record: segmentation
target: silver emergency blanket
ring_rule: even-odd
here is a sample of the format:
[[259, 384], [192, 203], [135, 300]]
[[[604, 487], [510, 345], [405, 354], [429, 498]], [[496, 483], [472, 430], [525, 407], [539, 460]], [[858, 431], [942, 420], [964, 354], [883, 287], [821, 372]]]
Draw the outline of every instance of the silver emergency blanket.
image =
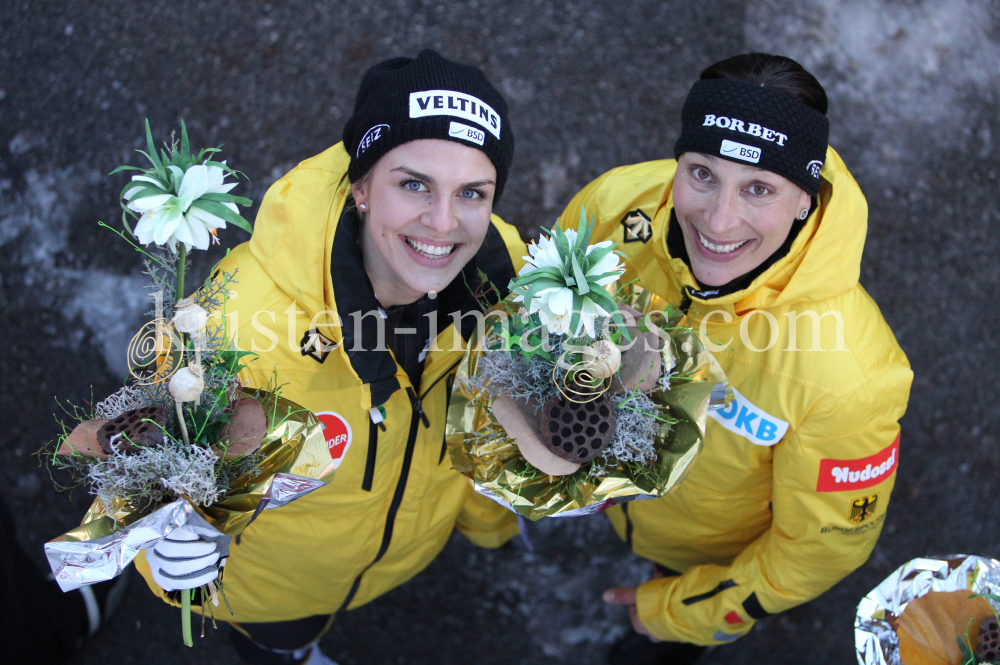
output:
[[[887, 620], [889, 615], [900, 616], [912, 600], [931, 592], [949, 592], [967, 590], [971, 593], [1000, 594], [1000, 562], [979, 556], [949, 555], [914, 559], [901, 566], [859, 602], [855, 622], [855, 640], [858, 665], [901, 665], [898, 636]], [[1000, 610], [1000, 603], [987, 599], [995, 610]]]

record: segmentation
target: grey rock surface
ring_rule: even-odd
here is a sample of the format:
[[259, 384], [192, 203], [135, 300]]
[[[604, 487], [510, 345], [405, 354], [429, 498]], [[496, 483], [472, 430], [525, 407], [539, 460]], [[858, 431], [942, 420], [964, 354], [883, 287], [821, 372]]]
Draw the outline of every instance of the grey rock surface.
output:
[[[1000, 553], [992, 506], [1000, 452], [998, 385], [1000, 166], [1000, 4], [994, 0], [825, 0], [572, 2], [531, 0], [438, 2], [424, 0], [124, 3], [107, 1], [0, 2], [0, 333], [1, 493], [18, 515], [19, 539], [42, 563], [41, 544], [77, 523], [90, 497], [55, 493], [34, 452], [55, 435], [53, 395], [66, 402], [99, 399], [121, 384], [125, 344], [145, 313], [138, 256], [96, 221], [118, 225], [117, 195], [127, 177], [104, 175], [121, 163], [137, 163], [144, 117], [161, 138], [185, 119], [195, 145], [225, 144], [225, 156], [253, 182], [239, 191], [259, 202], [269, 184], [299, 161], [337, 142], [363, 71], [381, 59], [430, 47], [483, 68], [509, 99], [518, 150], [500, 213], [531, 238], [588, 180], [617, 165], [671, 156], [684, 96], [702, 68], [723, 57], [755, 48], [790, 55], [815, 73], [830, 93], [831, 139], [868, 196], [871, 220], [861, 280], [880, 306], [916, 371], [896, 485], [882, 538], [867, 564], [819, 599], [758, 624], [748, 637], [708, 654], [703, 663], [852, 663], [854, 605], [901, 562], [927, 553]], [[599, 516], [532, 524], [536, 550], [480, 551], [455, 536], [438, 559], [412, 582], [337, 621], [322, 645], [342, 665], [358, 663], [602, 663], [607, 647], [626, 632], [626, 613], [599, 602], [606, 586], [640, 583], [648, 573]], [[181, 647], [178, 614], [152, 598], [138, 578], [121, 614], [76, 659], [76, 663], [235, 663], [223, 631], [212, 631], [192, 649]], [[219, 256], [217, 251], [199, 257], [200, 277]], [[236, 229], [222, 236], [229, 247], [247, 238]]]

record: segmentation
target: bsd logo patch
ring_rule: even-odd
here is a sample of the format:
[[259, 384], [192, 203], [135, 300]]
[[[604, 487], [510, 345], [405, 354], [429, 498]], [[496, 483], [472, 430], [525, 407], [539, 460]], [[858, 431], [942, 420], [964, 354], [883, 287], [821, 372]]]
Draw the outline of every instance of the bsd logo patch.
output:
[[324, 434], [330, 455], [335, 469], [339, 467], [352, 441], [352, 431], [346, 419], [334, 412], [321, 412], [315, 414], [324, 427]]

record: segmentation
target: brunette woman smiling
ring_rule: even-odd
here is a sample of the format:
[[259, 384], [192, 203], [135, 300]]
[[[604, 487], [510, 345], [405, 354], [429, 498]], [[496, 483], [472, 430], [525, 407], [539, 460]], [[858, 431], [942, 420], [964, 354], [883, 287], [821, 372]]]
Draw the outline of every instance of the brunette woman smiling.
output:
[[[341, 143], [300, 164], [271, 187], [262, 204], [251, 241], [234, 250], [219, 267], [235, 275], [238, 297], [226, 307], [241, 347], [259, 354], [242, 375], [250, 386], [267, 386], [274, 370], [284, 383], [283, 395], [316, 413], [324, 424], [331, 460], [338, 467], [333, 482], [278, 511], [264, 511], [230, 548], [224, 575], [225, 591], [235, 612], [233, 636], [236, 651], [248, 663], [329, 663], [315, 645], [337, 613], [359, 607], [411, 578], [433, 560], [455, 528], [483, 547], [498, 547], [518, 532], [513, 514], [474, 493], [465, 479], [452, 470], [444, 448], [445, 418], [454, 372], [476, 318], [462, 315], [479, 310], [473, 293], [480, 285], [480, 270], [493, 284], [504, 288], [523, 263], [524, 246], [516, 231], [491, 213], [503, 190], [514, 147], [506, 102], [480, 71], [424, 50], [416, 59], [396, 58], [375, 66], [365, 75]], [[219, 573], [217, 545], [181, 536], [168, 553], [158, 548], [137, 564], [156, 593], [199, 586]]]

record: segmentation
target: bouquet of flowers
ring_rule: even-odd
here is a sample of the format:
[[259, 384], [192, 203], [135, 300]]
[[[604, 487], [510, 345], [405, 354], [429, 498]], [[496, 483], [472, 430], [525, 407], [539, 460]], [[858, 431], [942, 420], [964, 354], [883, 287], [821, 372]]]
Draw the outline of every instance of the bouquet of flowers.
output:
[[527, 263], [510, 285], [511, 295], [489, 308], [478, 336], [468, 344], [448, 413], [449, 450], [454, 467], [470, 479], [477, 490], [531, 519], [592, 513], [633, 498], [662, 496], [683, 479], [701, 448], [709, 408], [722, 408], [733, 396], [722, 369], [692, 331], [679, 325], [684, 317], [670, 306], [643, 314], [637, 309], [652, 310], [653, 295], [633, 284], [615, 288], [625, 270], [611, 240], [589, 245], [593, 225], [582, 208], [578, 230], [555, 229], [530, 246]]
[[[124, 231], [114, 231], [143, 254], [154, 318], [141, 328], [128, 348], [130, 377], [125, 387], [91, 407], [66, 407], [69, 418], [49, 459], [52, 466], [68, 470], [78, 485], [87, 485], [96, 499], [79, 527], [46, 544], [46, 555], [63, 592], [116, 577], [142, 551], [181, 527], [228, 547], [228, 539], [239, 534], [261, 510], [279, 507], [327, 483], [334, 474], [320, 422], [312, 414], [280, 396], [276, 382], [266, 390], [245, 389], [237, 376], [249, 354], [231, 345], [224, 311], [235, 275], [216, 272], [193, 296], [184, 298], [188, 253], [217, 241], [217, 230], [232, 224], [250, 232], [251, 226], [239, 215], [237, 205], [249, 206], [251, 201], [228, 193], [238, 184], [225, 179], [242, 175], [212, 158], [218, 149], [206, 149], [192, 156], [184, 123], [179, 142], [173, 141], [157, 154], [146, 122], [148, 170], [126, 165], [114, 171], [139, 170], [121, 192]], [[224, 596], [222, 576], [197, 590], [179, 591], [184, 642], [190, 647], [190, 603], [199, 593], [203, 618]], [[139, 219], [132, 230], [128, 216]]]

